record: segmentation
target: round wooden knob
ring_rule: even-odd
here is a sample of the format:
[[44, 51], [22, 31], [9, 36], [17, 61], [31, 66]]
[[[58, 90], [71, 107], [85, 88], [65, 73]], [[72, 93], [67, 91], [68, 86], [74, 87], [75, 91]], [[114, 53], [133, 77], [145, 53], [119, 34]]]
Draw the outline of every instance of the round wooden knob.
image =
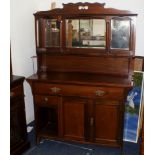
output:
[[44, 101], [46, 101], [47, 103], [48, 100], [47, 96], [46, 98], [45, 96]]

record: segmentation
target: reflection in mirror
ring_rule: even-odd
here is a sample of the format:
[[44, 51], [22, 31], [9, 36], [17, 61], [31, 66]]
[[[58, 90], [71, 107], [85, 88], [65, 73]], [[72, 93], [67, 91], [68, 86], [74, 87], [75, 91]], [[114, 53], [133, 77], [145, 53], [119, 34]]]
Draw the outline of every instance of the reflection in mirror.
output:
[[118, 20], [114, 19], [112, 20], [111, 21], [111, 48], [116, 48], [129, 49], [130, 37], [130, 21], [128, 20]]
[[60, 22], [58, 20], [54, 19], [46, 19], [45, 22], [45, 46], [48, 47], [59, 47], [60, 45]]
[[66, 43], [67, 47], [83, 47], [96, 48], [105, 48], [106, 44], [105, 38], [106, 32], [106, 27], [105, 20], [103, 19], [69, 19], [67, 20], [66, 21]]

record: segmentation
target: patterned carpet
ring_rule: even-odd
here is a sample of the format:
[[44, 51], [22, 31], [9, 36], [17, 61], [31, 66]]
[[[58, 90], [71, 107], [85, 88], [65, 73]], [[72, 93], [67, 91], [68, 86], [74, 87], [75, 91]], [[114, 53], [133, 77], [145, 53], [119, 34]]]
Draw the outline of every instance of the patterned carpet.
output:
[[[34, 134], [34, 130], [33, 130], [28, 134], [29, 140], [31, 143], [31, 148], [24, 153], [23, 155], [120, 155], [120, 149], [118, 148], [114, 148], [99, 146], [87, 144], [71, 143], [59, 141], [49, 140], [42, 140], [37, 146], [35, 143]], [[137, 145], [136, 143], [124, 142], [123, 153], [123, 155], [138, 155], [139, 153], [139, 142]]]

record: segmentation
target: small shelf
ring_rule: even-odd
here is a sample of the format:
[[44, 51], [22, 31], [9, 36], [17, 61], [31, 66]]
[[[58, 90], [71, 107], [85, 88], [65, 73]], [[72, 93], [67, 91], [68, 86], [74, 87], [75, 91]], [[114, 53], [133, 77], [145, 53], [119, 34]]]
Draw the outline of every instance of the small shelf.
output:
[[41, 137], [48, 137], [48, 135], [52, 136], [53, 137], [57, 137], [58, 135], [58, 111], [57, 107], [53, 106], [55, 107], [48, 108], [50, 107], [39, 107], [39, 111], [40, 111], [39, 113], [41, 121], [41, 124], [39, 128], [38, 129], [38, 135]]
[[58, 136], [58, 132], [57, 121], [56, 123], [50, 122], [48, 122], [44, 127], [44, 129], [43, 127], [39, 133], [41, 135], [52, 135], [53, 137], [57, 137]]

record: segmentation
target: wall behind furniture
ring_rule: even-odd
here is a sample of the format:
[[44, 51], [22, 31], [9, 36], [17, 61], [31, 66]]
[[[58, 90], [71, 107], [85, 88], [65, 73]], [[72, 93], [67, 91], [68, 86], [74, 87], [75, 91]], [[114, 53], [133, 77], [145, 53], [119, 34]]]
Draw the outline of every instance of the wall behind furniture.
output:
[[[11, 6], [10, 9], [10, 18], [11, 40], [12, 62], [13, 72], [15, 75], [19, 75], [27, 77], [33, 74], [33, 66], [32, 61], [30, 57], [34, 55], [36, 55], [35, 48], [35, 40], [34, 19], [33, 15], [36, 11], [45, 10], [49, 10], [51, 7], [51, 3], [55, 1], [56, 1], [56, 7], [62, 7], [62, 3], [77, 2], [91, 2], [91, 3], [95, 2], [106, 3], [106, 7], [113, 7], [119, 9], [130, 10], [135, 12], [139, 14], [137, 20], [137, 32], [136, 55], [140, 55], [143, 56], [144, 54], [144, 46], [143, 48], [144, 40], [143, 42], [144, 34], [144, 15], [143, 17], [144, 11], [144, 5], [143, 0], [128, 0], [124, 1], [118, 0], [110, 0], [112, 1], [106, 0], [93, 0], [89, 1], [81, 0], [82, 1], [76, 0], [73, 1], [69, 0], [25, 0], [27, 1], [21, 0], [12, 0], [14, 1], [10, 1]], [[27, 82], [24, 82], [25, 101], [26, 107], [26, 115], [27, 123], [31, 122], [34, 118], [33, 107], [33, 100], [31, 91], [30, 87]], [[36, 67], [36, 62], [35, 64], [35, 69]]]
[[137, 20], [136, 41], [136, 55], [144, 56], [144, 1], [142, 0], [124, 0], [126, 1], [118, 0], [100, 0], [73, 0], [75, 1], [67, 0], [57, 0], [56, 6], [58, 7], [62, 7], [62, 3], [68, 3], [85, 2], [89, 2], [94, 3], [92, 2], [106, 3], [105, 7], [116, 8], [116, 9], [129, 10], [134, 12], [138, 14]]
[[[13, 74], [27, 77], [33, 74], [33, 66], [31, 56], [36, 55], [35, 44], [35, 35], [34, 22], [34, 18], [33, 13], [40, 10], [45, 10], [50, 9], [51, 1], [52, 0], [25, 0], [27, 1], [21, 0], [14, 0], [10, 1], [10, 20], [11, 50], [12, 62]], [[24, 85], [25, 100], [26, 112], [26, 117], [27, 123], [31, 122], [34, 118], [33, 107], [33, 100], [31, 90], [29, 85], [25, 80]]]

